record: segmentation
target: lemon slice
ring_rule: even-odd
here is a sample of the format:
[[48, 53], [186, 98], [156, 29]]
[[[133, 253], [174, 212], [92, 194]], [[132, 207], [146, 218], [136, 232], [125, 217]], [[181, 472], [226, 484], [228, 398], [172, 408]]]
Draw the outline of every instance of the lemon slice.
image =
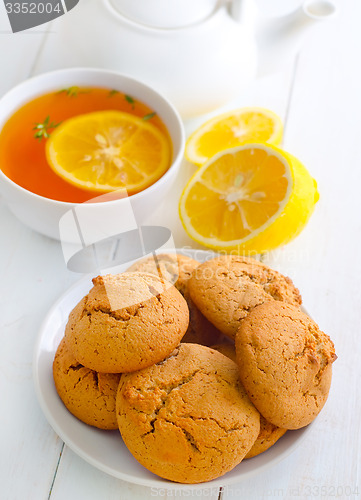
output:
[[179, 212], [184, 228], [191, 238], [204, 245], [218, 250], [257, 253], [268, 251], [287, 243], [301, 231], [307, 222], [319, 197], [316, 183], [305, 168], [296, 158], [276, 147], [265, 144], [254, 143], [244, 145], [222, 152], [198, 169], [186, 186], [180, 199]]
[[186, 145], [185, 155], [188, 160], [193, 163], [199, 165], [203, 164], [216, 154], [224, 150], [235, 147], [243, 143], [250, 142], [265, 142], [277, 145], [282, 142], [283, 127], [281, 119], [274, 113], [266, 109], [254, 107], [248, 107], [225, 113], [209, 120], [196, 130], [189, 138]]
[[171, 156], [171, 149], [167, 137], [157, 128], [152, 124], [128, 113], [117, 111], [99, 111], [74, 117], [65, 121], [53, 131], [46, 145], [46, 154], [49, 165], [57, 174], [70, 183], [84, 189], [99, 191], [112, 191], [125, 189], [129, 195], [145, 189], [159, 179], [170, 166]]

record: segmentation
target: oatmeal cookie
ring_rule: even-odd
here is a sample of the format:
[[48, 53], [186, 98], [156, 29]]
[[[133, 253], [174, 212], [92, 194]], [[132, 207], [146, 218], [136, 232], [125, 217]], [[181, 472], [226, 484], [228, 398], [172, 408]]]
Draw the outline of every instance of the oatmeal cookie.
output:
[[168, 356], [179, 343], [187, 329], [189, 316], [187, 304], [181, 294], [170, 284], [151, 274], [141, 273], [122, 273], [124, 274], [100, 276], [92, 280], [94, 286], [72, 311], [65, 329], [65, 338], [69, 348], [79, 363], [96, 371], [107, 373], [119, 373], [135, 371], [158, 362]]
[[85, 423], [101, 429], [109, 429], [118, 429], [115, 407], [117, 390], [121, 374], [111, 374], [99, 373], [83, 366], [77, 362], [73, 355], [67, 346], [63, 337], [56, 352], [53, 365], [53, 375], [56, 388], [59, 396], [67, 408], [72, 414]]
[[201, 345], [183, 343], [165, 360], [149, 368], [122, 377], [117, 396], [117, 414], [119, 429], [126, 445], [137, 460], [146, 468], [162, 477], [173, 481], [187, 483], [198, 483], [211, 480], [224, 474], [236, 466], [250, 450], [259, 432], [259, 414], [250, 401], [239, 379], [237, 365], [221, 353]]
[[279, 427], [289, 429], [297, 429], [307, 425], [319, 414], [327, 399], [331, 382], [332, 364], [336, 357], [333, 343], [329, 337], [319, 329], [316, 323], [296, 307], [282, 302], [272, 301], [255, 308], [242, 323], [236, 337], [236, 350], [241, 380], [251, 400], [267, 421]]
[[240, 256], [227, 255], [212, 259], [202, 264], [194, 270], [188, 286], [191, 297], [194, 302], [207, 319], [223, 333], [233, 339], [234, 339], [241, 322], [254, 308], [266, 302], [275, 300], [285, 302], [299, 306], [302, 302], [299, 292], [290, 279], [285, 276], [254, 259]]

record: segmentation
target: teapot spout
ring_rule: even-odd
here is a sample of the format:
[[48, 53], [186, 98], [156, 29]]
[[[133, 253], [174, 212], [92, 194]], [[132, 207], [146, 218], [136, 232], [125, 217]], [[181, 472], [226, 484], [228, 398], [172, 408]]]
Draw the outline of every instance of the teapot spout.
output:
[[316, 25], [321, 21], [327, 20], [335, 16], [337, 10], [335, 4], [329, 0], [307, 0], [295, 11], [282, 17], [273, 17], [261, 18], [258, 25], [257, 33], [257, 37], [259, 53], [259, 75], [262, 76], [276, 71], [293, 58], [295, 57], [308, 33], [310, 29]]
[[336, 14], [336, 7], [334, 3], [328, 0], [308, 0], [303, 3], [302, 8], [304, 14], [310, 19], [317, 21], [328, 19]]

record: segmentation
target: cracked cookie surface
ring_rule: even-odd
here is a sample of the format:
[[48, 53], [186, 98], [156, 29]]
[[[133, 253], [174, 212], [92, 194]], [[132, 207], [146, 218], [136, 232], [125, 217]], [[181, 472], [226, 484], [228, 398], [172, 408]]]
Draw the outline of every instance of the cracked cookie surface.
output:
[[215, 350], [200, 345], [183, 343], [167, 359], [149, 368], [122, 377], [117, 396], [117, 415], [120, 432], [127, 447], [138, 461], [148, 469], [162, 477], [173, 481], [187, 483], [197, 483], [211, 480], [224, 474], [239, 464], [252, 446], [259, 432], [260, 415], [249, 399], [239, 379], [238, 369], [235, 363]]
[[164, 253], [137, 261], [128, 269], [128, 273], [136, 271], [154, 274], [172, 283], [183, 296], [187, 303], [189, 310], [189, 323], [188, 328], [181, 342], [191, 343], [195, 343], [209, 346], [218, 341], [222, 335], [220, 331], [211, 323], [207, 319], [199, 310], [191, 298], [188, 289], [188, 281], [192, 274], [193, 270], [199, 266], [199, 262], [187, 256], [180, 254], [176, 254]]
[[333, 343], [329, 337], [319, 329], [316, 323], [296, 307], [285, 303], [274, 301], [255, 308], [242, 323], [236, 337], [236, 350], [241, 380], [250, 398], [264, 418], [278, 427], [290, 429], [297, 429], [307, 425], [318, 415], [327, 400], [332, 376], [332, 364], [336, 357]]
[[[285, 434], [287, 430], [275, 426], [269, 422], [260, 414], [260, 431], [258, 436], [250, 451], [249, 451], [245, 457], [245, 459], [254, 457], [262, 453], [268, 449], [277, 442], [277, 440]], [[229, 342], [212, 346], [212, 348], [223, 354], [232, 360], [237, 362], [235, 346], [234, 343]]]
[[212, 259], [200, 265], [192, 274], [188, 286], [191, 297], [204, 316], [224, 334], [234, 339], [241, 322], [254, 308], [266, 302], [276, 300], [300, 306], [302, 300], [299, 292], [290, 279], [252, 258], [229, 255]]
[[69, 348], [79, 362], [85, 366], [99, 372], [110, 373], [119, 373], [135, 371], [158, 362], [170, 354], [179, 343], [187, 329], [189, 316], [187, 304], [181, 294], [170, 284], [151, 274], [141, 273], [122, 273], [124, 274], [100, 276], [93, 279], [94, 286], [72, 311], [65, 329], [65, 338]]
[[115, 407], [117, 390], [121, 374], [110, 374], [98, 373], [83, 366], [76, 360], [67, 346], [63, 337], [56, 352], [53, 365], [53, 375], [56, 388], [59, 396], [69, 411], [80, 420], [87, 424], [102, 429], [110, 430], [118, 428]]

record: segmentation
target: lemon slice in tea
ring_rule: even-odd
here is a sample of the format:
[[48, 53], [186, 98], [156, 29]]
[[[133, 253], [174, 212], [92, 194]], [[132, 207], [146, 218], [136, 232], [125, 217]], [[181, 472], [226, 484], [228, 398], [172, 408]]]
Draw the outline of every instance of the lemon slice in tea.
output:
[[169, 168], [171, 160], [171, 148], [168, 137], [151, 123], [129, 113], [117, 111], [100, 111], [76, 116], [65, 121], [53, 131], [46, 145], [46, 154], [48, 163], [57, 174], [70, 183], [84, 189], [99, 191], [113, 191], [126, 188], [128, 195], [144, 190], [158, 180]]
[[180, 217], [188, 235], [201, 244], [218, 250], [257, 253], [269, 251], [289, 242], [302, 230], [312, 213], [319, 196], [316, 183], [298, 159], [280, 149], [266, 144], [255, 143], [240, 146], [223, 152], [217, 155], [197, 170], [186, 186], [181, 197], [179, 207]]

